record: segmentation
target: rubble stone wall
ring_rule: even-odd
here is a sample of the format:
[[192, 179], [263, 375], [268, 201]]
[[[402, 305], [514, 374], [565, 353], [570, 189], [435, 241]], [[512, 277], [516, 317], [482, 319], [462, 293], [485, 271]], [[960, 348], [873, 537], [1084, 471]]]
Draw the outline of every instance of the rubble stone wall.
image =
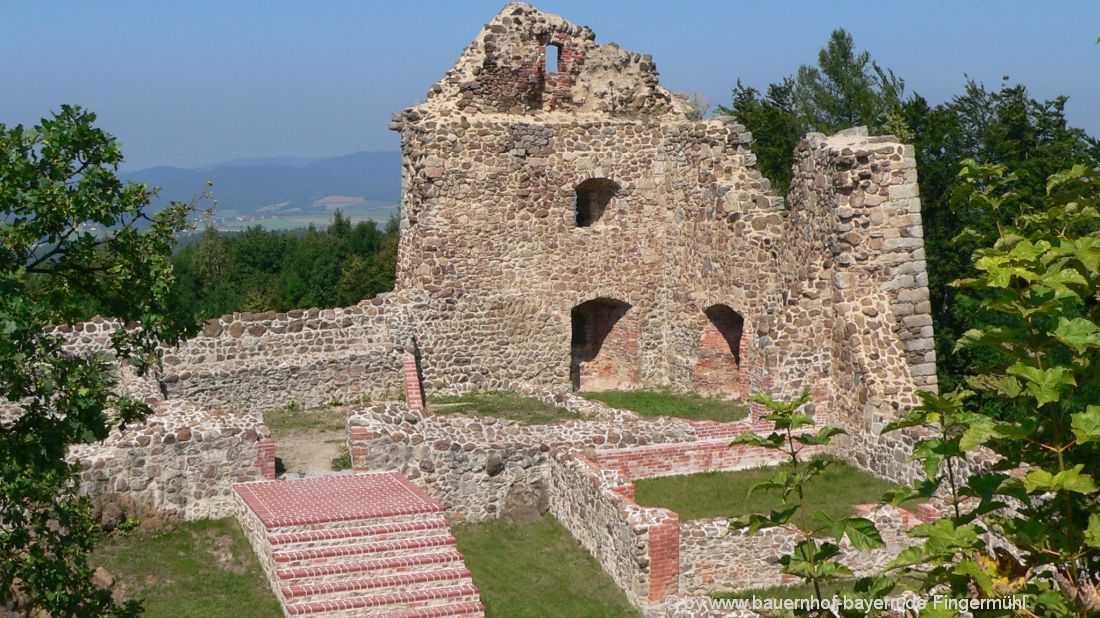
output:
[[70, 459], [80, 463], [80, 493], [92, 496], [100, 506], [114, 502], [124, 511], [141, 514], [156, 512], [189, 520], [226, 517], [233, 513], [232, 484], [239, 482], [275, 478], [275, 444], [265, 436], [266, 430], [259, 415], [240, 415], [212, 414], [183, 405], [165, 405], [142, 424], [114, 432], [102, 443], [76, 446], [70, 452]]
[[[729, 518], [710, 518], [681, 522], [679, 527], [680, 545], [679, 593], [704, 595], [715, 592], [734, 591], [768, 587], [801, 580], [782, 574], [775, 558], [791, 553], [800, 537], [793, 532], [776, 528], [761, 530], [751, 534], [744, 530], [731, 530]], [[865, 515], [875, 523], [885, 542], [885, 547], [873, 550], [854, 550], [846, 539], [840, 543], [841, 553], [839, 560], [851, 569], [857, 577], [880, 573], [888, 562], [903, 549], [918, 541], [906, 536], [906, 531], [921, 521], [916, 515], [900, 508], [885, 506], [869, 510]]]

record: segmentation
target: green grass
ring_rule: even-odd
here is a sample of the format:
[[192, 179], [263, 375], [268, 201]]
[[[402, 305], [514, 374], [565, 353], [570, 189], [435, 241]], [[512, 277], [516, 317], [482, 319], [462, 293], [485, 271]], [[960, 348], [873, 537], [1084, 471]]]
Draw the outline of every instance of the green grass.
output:
[[581, 418], [580, 416], [565, 409], [508, 391], [484, 391], [469, 393], [459, 396], [432, 397], [429, 403], [429, 408], [433, 413], [442, 415], [451, 414], [464, 414], [494, 417], [518, 421], [530, 425], [539, 425]]
[[142, 600], [146, 618], [212, 617], [221, 616], [269, 618], [282, 614], [250, 546], [234, 518], [181, 523], [159, 530], [149, 530], [144, 526], [125, 534], [113, 534], [99, 546], [93, 555], [92, 563], [107, 569], [115, 579], [115, 590], [128, 599]]
[[547, 515], [535, 523], [521, 524], [499, 519], [456, 526], [453, 531], [486, 607], [488, 618], [597, 618], [638, 616], [624, 595], [591, 555], [587, 553], [562, 525], [552, 517]]
[[630, 390], [632, 391], [608, 391], [579, 393], [585, 398], [603, 402], [613, 407], [629, 410], [643, 416], [672, 416], [695, 420], [710, 420], [722, 422], [738, 421], [748, 415], [748, 406], [736, 401], [712, 397], [704, 397], [697, 394], [686, 394], [664, 391]]
[[350, 453], [346, 444], [342, 444], [340, 448], [339, 454], [331, 460], [331, 469], [334, 471], [339, 471], [351, 469], [352, 463]]
[[[755, 484], [768, 480], [779, 470], [790, 470], [790, 466], [785, 465], [728, 472], [711, 472], [688, 475], [635, 480], [636, 502], [641, 505], [666, 508], [678, 513], [682, 521], [715, 517], [735, 517], [752, 513], [767, 513], [781, 506], [782, 492], [778, 490], [759, 490], [748, 496], [749, 489]], [[804, 486], [809, 513], [821, 511], [833, 518], [851, 516], [851, 506], [858, 504], [878, 503], [885, 492], [898, 486], [841, 463], [834, 463]]]
[[263, 414], [265, 424], [276, 435], [300, 430], [321, 431], [344, 431], [346, 418], [346, 412], [337, 405], [328, 405], [315, 408], [306, 408], [296, 403], [292, 403], [283, 407], [266, 410]]

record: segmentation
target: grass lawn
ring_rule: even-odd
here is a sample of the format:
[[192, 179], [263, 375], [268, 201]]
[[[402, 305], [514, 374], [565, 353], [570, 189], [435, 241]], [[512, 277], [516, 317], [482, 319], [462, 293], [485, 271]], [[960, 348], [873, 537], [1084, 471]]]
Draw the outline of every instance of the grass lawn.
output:
[[344, 431], [346, 415], [346, 410], [336, 405], [330, 405], [307, 409], [295, 402], [283, 407], [269, 409], [263, 412], [264, 422], [275, 436], [301, 430], [320, 431]]
[[581, 418], [580, 416], [565, 409], [508, 391], [485, 391], [468, 393], [460, 396], [452, 396], [432, 397], [428, 405], [431, 412], [441, 415], [452, 414], [462, 414], [488, 416], [517, 421], [525, 424], [534, 425], [548, 424], [556, 422]]
[[[752, 513], [767, 513], [781, 506], [782, 492], [778, 490], [758, 490], [748, 497], [748, 491], [754, 484], [768, 480], [779, 470], [791, 470], [788, 465], [755, 468], [731, 472], [715, 472], [635, 480], [636, 502], [641, 505], [663, 507], [677, 512], [682, 520], [718, 517], [734, 517]], [[898, 486], [841, 463], [835, 463], [804, 486], [810, 513], [821, 511], [833, 518], [851, 516], [851, 505], [879, 502], [883, 493]], [[907, 508], [912, 508], [911, 504], [902, 504]]]
[[695, 420], [710, 420], [722, 422], [736, 421], [746, 417], [749, 407], [737, 401], [712, 397], [704, 397], [697, 394], [686, 394], [664, 391], [630, 390], [632, 391], [608, 391], [579, 393], [582, 397], [603, 402], [613, 407], [629, 410], [643, 416], [672, 416]]
[[555, 518], [547, 515], [533, 524], [521, 524], [499, 519], [456, 526], [453, 531], [486, 607], [488, 618], [594, 618], [639, 616], [621, 591], [593, 558]]
[[206, 617], [245, 617], [270, 618], [281, 615], [281, 610], [263, 575], [257, 559], [235, 520], [228, 519], [178, 523], [158, 530], [146, 529], [144, 525], [126, 534], [114, 533], [98, 547], [92, 557], [92, 565], [105, 567], [115, 579], [115, 590], [125, 598], [143, 600], [144, 616], [151, 618]]

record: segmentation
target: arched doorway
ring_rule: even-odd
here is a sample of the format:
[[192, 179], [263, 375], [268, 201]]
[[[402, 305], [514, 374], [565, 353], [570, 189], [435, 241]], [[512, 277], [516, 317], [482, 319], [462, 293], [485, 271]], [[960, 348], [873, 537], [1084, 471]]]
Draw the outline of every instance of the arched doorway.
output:
[[711, 395], [732, 395], [743, 396], [747, 395], [747, 375], [743, 366], [744, 357], [747, 350], [744, 339], [744, 318], [740, 314], [724, 304], [716, 304], [704, 309], [707, 320], [700, 338], [698, 359], [693, 374], [693, 387], [702, 394]]
[[638, 380], [638, 326], [636, 318], [627, 315], [631, 308], [629, 304], [615, 299], [597, 298], [577, 305], [571, 311], [571, 352], [570, 377], [574, 389], [589, 391], [625, 389], [636, 385]]

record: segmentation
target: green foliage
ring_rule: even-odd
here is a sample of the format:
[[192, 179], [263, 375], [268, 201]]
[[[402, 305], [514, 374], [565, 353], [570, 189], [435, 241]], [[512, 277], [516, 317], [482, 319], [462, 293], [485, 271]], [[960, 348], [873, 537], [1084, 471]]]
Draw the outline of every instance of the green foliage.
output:
[[283, 311], [298, 308], [347, 306], [394, 288], [398, 227], [396, 219], [392, 219], [383, 230], [373, 221], [363, 221], [353, 225], [337, 210], [332, 223], [325, 231], [310, 227], [303, 234], [269, 231], [257, 226], [236, 235], [227, 235], [208, 227], [199, 240], [182, 248], [173, 260], [180, 282], [176, 299], [177, 311], [182, 315], [208, 319], [238, 311], [259, 312], [272, 310]]
[[[957, 205], [990, 213], [993, 228], [966, 231], [984, 246], [973, 253], [974, 275], [954, 284], [972, 293], [977, 302], [972, 327], [956, 346], [976, 358], [966, 379], [969, 390], [958, 389], [943, 396], [923, 394], [923, 404], [888, 430], [919, 426], [928, 431], [912, 455], [924, 463], [928, 479], [918, 491], [927, 495], [944, 484], [954, 506], [951, 517], [913, 529], [925, 542], [902, 553], [894, 563], [899, 571], [921, 580], [924, 590], [945, 589], [962, 596], [1027, 595], [1030, 610], [1038, 615], [1084, 616], [1100, 610], [1096, 586], [1100, 579], [1100, 498], [1094, 473], [1100, 435], [1100, 378], [1100, 266], [1100, 213], [1096, 210], [1100, 176], [1095, 168], [1080, 165], [1048, 177], [1043, 197], [1036, 197], [1021, 174], [1007, 173], [1005, 166], [966, 161], [960, 175], [965, 183], [955, 197]], [[960, 483], [955, 471], [961, 458], [983, 445], [1000, 457], [995, 466]], [[1018, 549], [1011, 553], [987, 544], [989, 531]]]
[[733, 116], [753, 133], [753, 152], [757, 158], [757, 169], [772, 182], [775, 190], [781, 194], [788, 193], [791, 176], [791, 168], [794, 149], [807, 130], [799, 118], [794, 103], [794, 82], [792, 78], [784, 78], [781, 82], [771, 84], [763, 95], [756, 89], [745, 86], [739, 79], [733, 91], [732, 101], [729, 107], [719, 106], [718, 113]]
[[[146, 212], [151, 193], [144, 185], [121, 183], [116, 172], [122, 157], [116, 140], [94, 125], [94, 114], [66, 106], [34, 128], [0, 126], [0, 391], [7, 402], [17, 403], [23, 414], [3, 420], [0, 435], [0, 601], [8, 595], [15, 579], [34, 605], [60, 617], [133, 614], [135, 607], [116, 608], [107, 591], [95, 589], [86, 557], [100, 535], [87, 500], [76, 497], [78, 467], [64, 460], [69, 446], [103, 440], [112, 428], [140, 419], [149, 411], [145, 404], [115, 392], [116, 363], [128, 363], [142, 374], [159, 361], [157, 342], [178, 342], [188, 323], [171, 319], [170, 300], [174, 277], [169, 257], [175, 233], [186, 228], [191, 205], [174, 204], [153, 216]], [[48, 327], [88, 319], [91, 312], [141, 328], [119, 329], [112, 335], [112, 353], [79, 358], [64, 352], [61, 338], [47, 333]]]
[[865, 125], [872, 132], [893, 134], [904, 142], [913, 138], [903, 111], [904, 82], [888, 69], [884, 69], [874, 62], [867, 51], [857, 52], [851, 34], [837, 28], [819, 54], [816, 66], [802, 65], [794, 76], [769, 85], [765, 93], [737, 82], [729, 107], [719, 106], [718, 113], [734, 116], [752, 132], [754, 139], [753, 150], [757, 157], [757, 167], [781, 195], [789, 190], [794, 149], [807, 132], [817, 131], [829, 134], [852, 126]]
[[975, 276], [974, 266], [970, 258], [973, 251], [987, 243], [999, 226], [1010, 222], [1017, 212], [1007, 205], [994, 213], [982, 200], [954, 200], [954, 196], [968, 184], [957, 172], [968, 158], [1002, 164], [1013, 177], [1014, 200], [1035, 205], [1045, 199], [1047, 179], [1071, 164], [1100, 165], [1100, 145], [1081, 130], [1068, 126], [1064, 112], [1065, 96], [1046, 101], [1032, 100], [1023, 86], [1003, 86], [995, 92], [974, 81], [968, 81], [962, 94], [941, 105], [932, 107], [919, 95], [905, 102], [904, 115], [914, 130], [929, 285], [935, 330], [940, 386], [948, 390], [960, 385], [966, 367], [985, 361], [984, 352], [973, 349], [954, 354], [954, 343], [973, 326], [978, 302], [975, 291], [951, 285], [956, 279]]
[[[852, 577], [852, 571], [838, 560], [840, 551], [837, 542], [845, 536], [856, 549], [872, 549], [886, 546], [872, 520], [856, 517], [833, 517], [821, 512], [809, 513], [806, 497], [806, 485], [836, 462], [830, 459], [805, 459], [799, 455], [811, 445], [829, 445], [833, 436], [845, 434], [842, 429], [825, 426], [810, 436], [795, 433], [813, 424], [813, 419], [798, 410], [810, 400], [810, 391], [805, 389], [799, 397], [789, 401], [777, 400], [762, 392], [755, 393], [753, 400], [763, 404], [770, 412], [765, 418], [773, 423], [774, 431], [766, 437], [750, 433], [740, 434], [730, 445], [747, 444], [783, 452], [787, 457], [790, 470], [778, 469], [771, 478], [750, 488], [750, 494], [759, 489], [773, 489], [782, 491], [783, 499], [782, 507], [768, 514], [753, 514], [730, 521], [731, 528], [746, 529], [752, 532], [767, 528], [781, 527], [798, 535], [799, 539], [792, 552], [779, 558], [783, 573], [797, 576], [813, 588], [815, 598], [823, 598], [823, 584]], [[863, 578], [855, 587], [860, 594], [880, 596], [888, 592], [891, 586], [878, 586], [871, 578]], [[829, 610], [802, 610], [808, 615], [832, 615]]]
[[[888, 124], [893, 123], [907, 130], [900, 118], [901, 102], [905, 84], [888, 69], [883, 69], [871, 59], [869, 51], [856, 52], [853, 37], [843, 29], [835, 29], [825, 47], [819, 52], [817, 66], [802, 65], [796, 75], [794, 89], [796, 109], [804, 125], [813, 130], [829, 134], [851, 126], [866, 125], [872, 133], [880, 133]], [[903, 139], [910, 135], [898, 135]]]
[[330, 465], [332, 470], [339, 471], [351, 469], [352, 463], [350, 452], [346, 445], [341, 445], [339, 454], [332, 459]]

